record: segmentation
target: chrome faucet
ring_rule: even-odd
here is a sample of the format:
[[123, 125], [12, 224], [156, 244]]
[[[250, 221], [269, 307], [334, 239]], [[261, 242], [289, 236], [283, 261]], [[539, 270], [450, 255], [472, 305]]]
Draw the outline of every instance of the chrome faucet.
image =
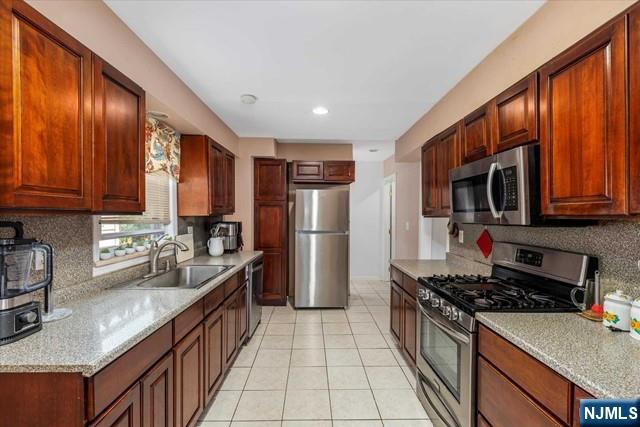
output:
[[[159, 244], [155, 240], [151, 242], [151, 246], [149, 251], [150, 263], [150, 272], [143, 277], [151, 277], [155, 276], [159, 274], [157, 264], [159, 256], [163, 249], [168, 246], [172, 245], [177, 246], [180, 250], [185, 251], [189, 250], [188, 246], [181, 242], [177, 241], [169, 241]], [[168, 270], [168, 264], [165, 271], [166, 273]], [[175, 255], [175, 248], [174, 250], [174, 257]]]

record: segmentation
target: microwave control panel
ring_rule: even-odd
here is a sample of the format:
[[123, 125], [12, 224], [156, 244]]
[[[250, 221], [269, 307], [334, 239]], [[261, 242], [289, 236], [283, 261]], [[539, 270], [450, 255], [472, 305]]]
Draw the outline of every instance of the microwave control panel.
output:
[[507, 168], [501, 170], [504, 183], [505, 192], [504, 197], [504, 210], [510, 211], [518, 209], [518, 184], [517, 179], [516, 166]]

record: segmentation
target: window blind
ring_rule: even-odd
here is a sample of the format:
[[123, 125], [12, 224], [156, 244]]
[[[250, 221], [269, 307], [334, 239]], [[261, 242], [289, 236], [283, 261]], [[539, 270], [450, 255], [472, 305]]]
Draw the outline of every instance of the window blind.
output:
[[146, 211], [141, 215], [104, 215], [100, 217], [99, 224], [160, 224], [167, 225], [171, 223], [170, 210], [170, 181], [171, 177], [165, 172], [161, 171], [145, 175], [145, 203]]

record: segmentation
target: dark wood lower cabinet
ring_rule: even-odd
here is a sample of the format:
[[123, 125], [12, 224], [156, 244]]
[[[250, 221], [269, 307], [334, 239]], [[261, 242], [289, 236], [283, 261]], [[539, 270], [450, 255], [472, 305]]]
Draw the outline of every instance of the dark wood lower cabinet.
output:
[[579, 387], [574, 385], [573, 390], [573, 397], [572, 420], [571, 427], [580, 427], [580, 399], [594, 399], [595, 397]]
[[415, 365], [416, 361], [416, 337], [417, 303], [415, 297], [404, 291], [402, 302], [402, 317], [403, 315], [402, 324], [403, 325], [402, 332], [403, 336], [402, 341], [402, 350], [406, 357]]
[[206, 318], [204, 324], [205, 350], [205, 375], [206, 397], [207, 401], [211, 399], [221, 384], [225, 371], [226, 352], [225, 331], [225, 315], [224, 308], [221, 307]]
[[235, 294], [228, 298], [223, 307], [224, 315], [224, 329], [225, 357], [224, 361], [225, 367], [229, 366], [233, 361], [238, 349], [237, 337], [238, 339], [237, 331], [238, 327], [237, 304], [237, 295]]
[[204, 339], [203, 328], [200, 324], [173, 348], [175, 376], [175, 427], [190, 427], [195, 426], [204, 407], [204, 394], [205, 390], [204, 383]]
[[415, 280], [401, 272], [394, 267], [391, 267], [390, 306], [390, 332], [397, 342], [399, 348], [402, 352], [408, 362], [415, 366], [417, 341], [416, 332], [418, 315], [417, 312], [416, 289], [417, 284]]
[[174, 423], [174, 362], [173, 353], [169, 353], [164, 357], [140, 380], [142, 391], [142, 427], [172, 427]]
[[248, 287], [244, 286], [239, 289], [237, 296], [237, 330], [238, 338], [237, 336], [238, 345], [242, 345], [246, 339], [247, 333], [247, 288]]
[[137, 383], [123, 395], [114, 403], [96, 420], [89, 427], [140, 427], [141, 423], [141, 388], [140, 383]]
[[402, 315], [401, 317], [402, 301], [402, 290], [396, 282], [392, 281], [390, 288], [390, 331], [393, 337], [400, 343], [401, 337], [401, 323]]

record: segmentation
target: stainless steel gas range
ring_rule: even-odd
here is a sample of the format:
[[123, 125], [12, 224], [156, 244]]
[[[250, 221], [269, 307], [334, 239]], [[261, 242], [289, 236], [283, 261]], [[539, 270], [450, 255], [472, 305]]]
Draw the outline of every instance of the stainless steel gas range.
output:
[[418, 396], [435, 426], [457, 427], [476, 426], [476, 372], [477, 328], [475, 313], [480, 311], [519, 312], [557, 312], [578, 311], [569, 298], [571, 290], [576, 287], [585, 286], [586, 282], [593, 279], [597, 266], [597, 258], [581, 254], [503, 242], [496, 242], [494, 246], [492, 259], [493, 265], [491, 276], [434, 276], [420, 278], [418, 282], [418, 302], [417, 331], [418, 349], [416, 357], [418, 372]]

